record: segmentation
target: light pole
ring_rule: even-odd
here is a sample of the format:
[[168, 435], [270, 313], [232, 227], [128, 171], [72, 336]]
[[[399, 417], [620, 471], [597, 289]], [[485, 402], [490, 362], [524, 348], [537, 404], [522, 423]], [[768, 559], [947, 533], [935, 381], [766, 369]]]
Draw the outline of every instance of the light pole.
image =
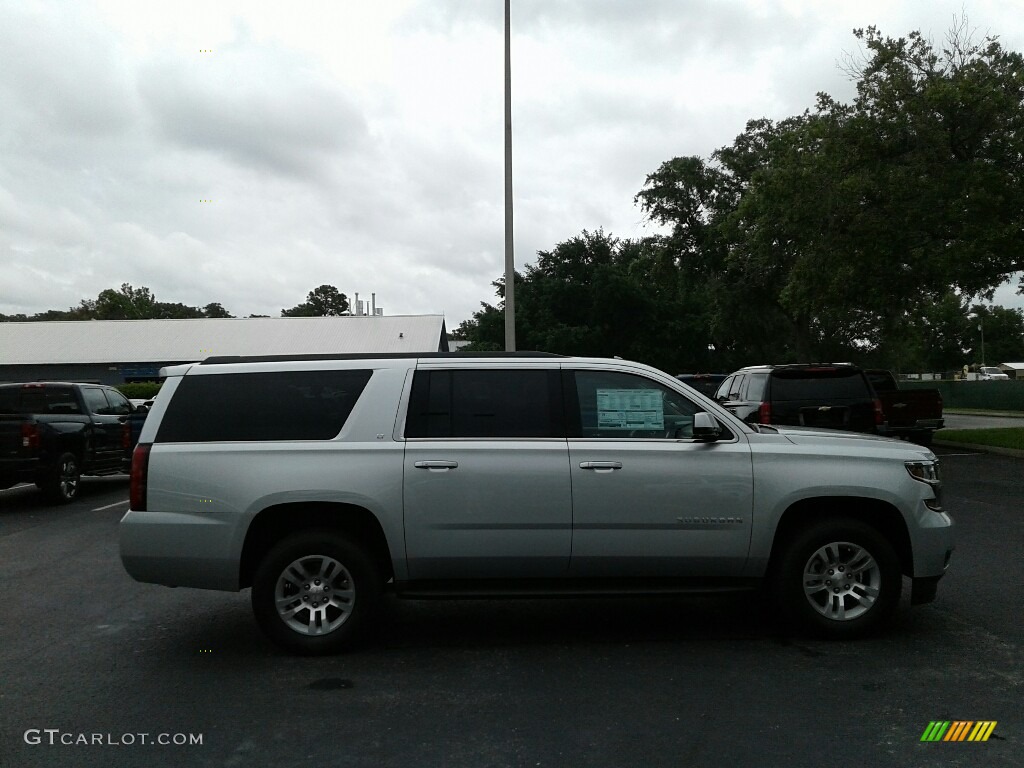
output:
[[985, 359], [984, 342], [983, 323], [979, 321], [978, 328], [981, 334], [981, 363], [982, 367], [985, 367]]
[[504, 40], [505, 44], [504, 72], [505, 76], [504, 106], [505, 166], [505, 349], [508, 353], [515, 351], [514, 263], [513, 230], [512, 149], [511, 75], [510, 34], [510, 0], [505, 0]]

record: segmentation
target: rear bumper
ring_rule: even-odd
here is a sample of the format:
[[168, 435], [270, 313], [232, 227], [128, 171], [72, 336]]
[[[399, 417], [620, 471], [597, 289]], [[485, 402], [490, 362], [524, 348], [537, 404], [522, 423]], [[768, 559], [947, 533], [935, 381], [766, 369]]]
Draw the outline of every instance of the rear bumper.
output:
[[235, 591], [239, 590], [239, 561], [233, 555], [234, 526], [213, 516], [177, 513], [128, 511], [119, 524], [120, 554], [124, 569], [137, 581], [164, 585]]
[[880, 425], [877, 430], [878, 434], [886, 436], [916, 434], [931, 432], [943, 428], [944, 422], [943, 418], [936, 419], [920, 420], [912, 424], [895, 425], [891, 424]]

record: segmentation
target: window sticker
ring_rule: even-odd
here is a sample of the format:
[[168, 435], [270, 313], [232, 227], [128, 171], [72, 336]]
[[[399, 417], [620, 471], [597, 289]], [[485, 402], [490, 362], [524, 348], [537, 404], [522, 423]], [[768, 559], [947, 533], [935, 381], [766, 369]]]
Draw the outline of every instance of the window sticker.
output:
[[596, 396], [598, 419], [598, 428], [604, 430], [661, 430], [665, 429], [662, 391], [655, 389], [597, 389]]

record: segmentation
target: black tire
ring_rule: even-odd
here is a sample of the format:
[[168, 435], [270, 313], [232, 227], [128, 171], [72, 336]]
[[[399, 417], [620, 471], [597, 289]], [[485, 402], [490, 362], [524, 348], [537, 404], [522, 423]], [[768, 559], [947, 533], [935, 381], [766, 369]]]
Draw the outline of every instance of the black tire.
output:
[[834, 518], [820, 521], [798, 532], [785, 544], [773, 574], [776, 603], [785, 618], [803, 632], [827, 639], [851, 639], [869, 634], [887, 621], [898, 606], [902, 584], [902, 576], [898, 558], [892, 546], [878, 530], [858, 520], [849, 518]]
[[910, 435], [910, 441], [921, 446], [927, 447], [932, 445], [934, 436], [934, 432], [923, 432]]
[[[360, 544], [337, 532], [326, 530], [311, 530], [292, 535], [274, 546], [262, 559], [254, 576], [251, 596], [254, 615], [262, 631], [275, 643], [287, 651], [302, 655], [328, 655], [348, 649], [357, 643], [379, 604], [382, 587], [380, 571]], [[278, 596], [282, 599], [282, 611], [278, 610]]]
[[66, 504], [75, 500], [78, 496], [81, 484], [81, 466], [78, 458], [74, 453], [66, 452], [59, 456], [54, 465], [42, 480], [36, 484], [51, 503]]

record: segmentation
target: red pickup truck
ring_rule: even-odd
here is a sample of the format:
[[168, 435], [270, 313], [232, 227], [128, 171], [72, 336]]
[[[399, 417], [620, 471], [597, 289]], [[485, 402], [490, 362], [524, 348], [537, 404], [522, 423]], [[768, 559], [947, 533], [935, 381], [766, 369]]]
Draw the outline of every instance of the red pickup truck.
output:
[[145, 418], [146, 409], [133, 406], [122, 394], [112, 387], [88, 384], [47, 382], [0, 385], [0, 489], [24, 482], [34, 483], [55, 503], [69, 503], [78, 496], [81, 474], [108, 475], [125, 471], [138, 432], [136, 422]]
[[865, 372], [881, 403], [884, 422], [876, 428], [879, 434], [904, 438], [921, 445], [930, 445], [935, 431], [943, 427], [943, 402], [939, 389], [925, 389], [903, 390], [899, 389], [896, 379], [890, 371], [879, 369], [872, 369]]

